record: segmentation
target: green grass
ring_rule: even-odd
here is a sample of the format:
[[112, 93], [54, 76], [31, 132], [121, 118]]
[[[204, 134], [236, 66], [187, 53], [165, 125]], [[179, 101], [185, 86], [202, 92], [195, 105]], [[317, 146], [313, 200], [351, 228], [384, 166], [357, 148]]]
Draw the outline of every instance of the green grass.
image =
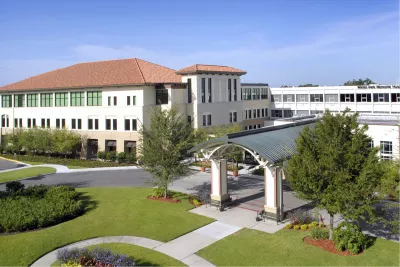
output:
[[[115, 243], [110, 243], [108, 244], [103, 244], [87, 247], [90, 249], [96, 247], [100, 247], [105, 249], [109, 249], [114, 252], [121, 254], [127, 255], [131, 257], [135, 260], [136, 266], [188, 266], [177, 260], [162, 253], [153, 250], [138, 246], [129, 244]], [[60, 266], [60, 262], [57, 261], [50, 266]]]
[[198, 255], [218, 266], [320, 266], [399, 266], [399, 254], [400, 244], [395, 242], [382, 239], [377, 239], [374, 245], [360, 255], [354, 256], [342, 256], [331, 253], [305, 243], [301, 240], [305, 236], [310, 235], [310, 232], [305, 232], [283, 229], [274, 234], [269, 234], [255, 230], [243, 229], [236, 233], [213, 244], [199, 251]]
[[[68, 165], [66, 165], [66, 166], [67, 168], [72, 169], [85, 169], [89, 167], [78, 166]], [[40, 162], [36, 162], [24, 161], [24, 163], [32, 165], [37, 165], [48, 164], [46, 163]]]
[[79, 217], [55, 226], [40, 230], [4, 236], [0, 236], [0, 266], [25, 266], [32, 263], [43, 255], [55, 249], [77, 241], [104, 236], [111, 236], [126, 235], [144, 237], [165, 242], [169, 241], [180, 236], [212, 222], [212, 219], [194, 214], [186, 211], [194, 207], [187, 200], [177, 204], [149, 200], [145, 198], [151, 193], [153, 189], [145, 188], [121, 187], [119, 188], [81, 188], [76, 190], [92, 198], [96, 207]]
[[51, 167], [29, 167], [31, 168], [17, 169], [13, 171], [12, 171], [1, 173], [0, 174], [0, 184], [2, 181], [2, 183], [21, 179], [26, 178], [32, 177], [45, 174], [53, 173], [57, 170]]

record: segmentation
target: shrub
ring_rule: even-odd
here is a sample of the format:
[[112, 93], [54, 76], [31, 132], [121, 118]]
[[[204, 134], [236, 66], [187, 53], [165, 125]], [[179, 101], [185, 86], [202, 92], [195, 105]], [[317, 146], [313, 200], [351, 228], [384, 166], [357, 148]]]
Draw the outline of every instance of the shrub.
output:
[[316, 227], [315, 227], [311, 229], [311, 234], [312, 238], [317, 240], [328, 239], [329, 237], [329, 231]]
[[341, 222], [338, 226], [334, 231], [333, 237], [336, 247], [339, 251], [348, 250], [353, 254], [356, 254], [366, 249], [370, 243], [370, 239], [366, 235], [362, 233], [359, 227], [355, 225], [348, 222]]
[[309, 230], [310, 229], [318, 227], [319, 223], [318, 225], [318, 222], [314, 221], [309, 224], [308, 225]]
[[308, 226], [307, 224], [302, 224], [301, 226], [301, 230], [307, 230]]
[[286, 224], [285, 227], [287, 229], [292, 229], [293, 227], [293, 225], [291, 224]]
[[126, 161], [127, 153], [123, 152], [120, 152], [116, 154], [116, 159], [118, 163], [125, 163]]
[[109, 151], [107, 152], [106, 153], [106, 160], [113, 161], [117, 160], [116, 159], [116, 151]]
[[294, 225], [294, 230], [299, 230], [300, 229], [300, 225]]
[[321, 228], [325, 228], [325, 224], [324, 223], [320, 223], [319, 226]]
[[122, 254], [114, 253], [110, 250], [96, 247], [92, 250], [88, 250], [87, 248], [70, 248], [72, 249], [64, 248], [57, 251], [57, 259], [63, 264], [68, 264], [68, 266], [75, 266], [70, 264], [78, 263], [83, 266], [135, 266], [135, 263], [131, 257]]
[[195, 199], [193, 199], [193, 204], [197, 206], [201, 205], [201, 202], [199, 200]]
[[126, 163], [132, 164], [136, 163], [137, 159], [136, 155], [136, 151], [135, 150], [129, 153], [126, 153]]
[[6, 192], [13, 194], [17, 194], [24, 190], [25, 188], [25, 187], [21, 182], [17, 181], [6, 182]]
[[78, 194], [73, 187], [65, 186], [34, 186], [18, 192], [18, 194], [11, 194], [0, 199], [0, 232], [11, 232], [31, 230], [57, 224], [76, 217], [84, 212], [84, 203], [78, 198]]
[[288, 216], [289, 218], [292, 222], [292, 224], [308, 224], [315, 220], [317, 218], [317, 214], [311, 211], [303, 209], [299, 209], [289, 213]]
[[104, 151], [98, 151], [97, 154], [97, 158], [104, 160], [106, 159], [106, 152]]
[[151, 195], [152, 196], [158, 198], [164, 197], [164, 195], [165, 191], [163, 187], [158, 187], [154, 189], [153, 190], [153, 191]]
[[264, 169], [260, 168], [257, 168], [251, 172], [253, 173], [251, 174], [256, 175], [260, 175], [264, 176]]

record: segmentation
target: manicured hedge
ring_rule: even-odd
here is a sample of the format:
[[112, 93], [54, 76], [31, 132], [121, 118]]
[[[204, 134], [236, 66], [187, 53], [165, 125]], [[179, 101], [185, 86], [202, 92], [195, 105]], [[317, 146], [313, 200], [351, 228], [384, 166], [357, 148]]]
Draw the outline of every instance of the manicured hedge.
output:
[[37, 186], [32, 186], [25, 189], [23, 185], [19, 182], [14, 181], [6, 184], [7, 192], [0, 192], [0, 232], [17, 232], [36, 229], [54, 225], [81, 215], [84, 211], [85, 205], [73, 187], [67, 186], [47, 186], [43, 185]]
[[[136, 165], [132, 163], [121, 163], [102, 161], [92, 160], [72, 159], [56, 157], [37, 156], [31, 155], [32, 156], [26, 155], [17, 155], [16, 160], [23, 162], [25, 161], [30, 162], [40, 163], [47, 164], [53, 164], [64, 165], [77, 166], [89, 168], [104, 167], [114, 167], [125, 166]], [[14, 159], [13, 155], [6, 154], [4, 155], [0, 155], [6, 158]]]

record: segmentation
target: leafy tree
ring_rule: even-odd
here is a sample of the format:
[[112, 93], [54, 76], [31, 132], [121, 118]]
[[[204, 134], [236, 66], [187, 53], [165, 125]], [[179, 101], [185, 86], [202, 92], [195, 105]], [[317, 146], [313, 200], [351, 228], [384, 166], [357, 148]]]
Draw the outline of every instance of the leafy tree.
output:
[[370, 79], [369, 78], [363, 79], [359, 78], [361, 79], [355, 80], [355, 79], [348, 81], [345, 82], [344, 85], [347, 86], [362, 85], [367, 85], [376, 83], [374, 82]]
[[181, 115], [176, 107], [163, 110], [156, 106], [150, 113], [150, 124], [148, 128], [142, 127], [140, 130], [139, 158], [145, 169], [152, 174], [155, 179], [154, 184], [164, 191], [164, 197], [168, 197], [168, 185], [177, 177], [186, 174], [189, 170], [188, 165], [181, 163], [181, 155], [193, 146], [194, 132], [192, 126], [183, 115]]
[[215, 126], [210, 129], [210, 133], [216, 138], [218, 138], [230, 133], [232, 133], [239, 132], [243, 130], [242, 125], [238, 123], [234, 123], [236, 124], [219, 125]]
[[367, 221], [375, 218], [372, 206], [379, 199], [374, 197], [377, 187], [380, 183], [382, 175], [376, 148], [370, 148], [369, 143], [370, 139], [366, 134], [368, 125], [360, 126], [357, 121], [358, 114], [349, 115], [349, 108], [344, 113], [335, 116], [328, 111], [313, 129], [306, 127], [296, 141], [297, 149], [294, 155], [288, 162], [287, 169], [288, 179], [291, 186], [300, 198], [314, 202], [318, 208], [326, 209], [330, 216], [330, 239], [332, 239], [334, 214], [341, 214], [345, 219], [352, 220], [363, 219]]
[[81, 141], [81, 136], [77, 133], [64, 128], [62, 129], [55, 129], [53, 133], [54, 143], [54, 147], [53, 151], [56, 152], [63, 154], [66, 156], [68, 153], [72, 153], [72, 152]]
[[400, 162], [399, 160], [395, 160], [393, 161], [385, 161], [382, 163], [383, 171], [383, 176], [380, 185], [379, 192], [380, 194], [399, 199], [399, 195], [400, 169]]
[[302, 85], [297, 86], [299, 87], [317, 87], [320, 85], [308, 84], [304, 84]]

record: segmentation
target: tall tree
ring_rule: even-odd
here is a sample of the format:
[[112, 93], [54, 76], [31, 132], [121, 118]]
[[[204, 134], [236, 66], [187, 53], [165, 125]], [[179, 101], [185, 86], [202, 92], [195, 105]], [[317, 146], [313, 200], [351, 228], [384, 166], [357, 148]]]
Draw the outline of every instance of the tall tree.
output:
[[343, 84], [346, 86], [363, 85], [375, 84], [374, 83], [371, 79], [368, 78], [364, 79], [359, 78], [361, 79], [355, 80], [355, 79], [347, 81]]
[[348, 109], [342, 114], [336, 115], [326, 112], [321, 121], [317, 122], [313, 129], [306, 127], [296, 141], [297, 149], [292, 158], [288, 161], [287, 172], [290, 185], [300, 198], [314, 202], [318, 208], [326, 209], [330, 217], [330, 238], [332, 240], [334, 215], [341, 214], [345, 219], [352, 220], [362, 219], [367, 220], [374, 218], [374, 214], [372, 205], [379, 200], [374, 196], [382, 176], [376, 148], [370, 148], [370, 139], [366, 134], [368, 127], [359, 125], [357, 121], [358, 113], [350, 115]]
[[186, 174], [189, 170], [188, 165], [181, 163], [182, 155], [193, 146], [194, 132], [190, 122], [187, 121], [186, 117], [180, 114], [177, 108], [173, 107], [172, 108], [163, 110], [156, 106], [150, 113], [150, 123], [148, 128], [141, 126], [140, 133], [139, 158], [145, 169], [152, 174], [155, 179], [155, 184], [164, 190], [164, 197], [168, 197], [168, 185], [177, 177]]

